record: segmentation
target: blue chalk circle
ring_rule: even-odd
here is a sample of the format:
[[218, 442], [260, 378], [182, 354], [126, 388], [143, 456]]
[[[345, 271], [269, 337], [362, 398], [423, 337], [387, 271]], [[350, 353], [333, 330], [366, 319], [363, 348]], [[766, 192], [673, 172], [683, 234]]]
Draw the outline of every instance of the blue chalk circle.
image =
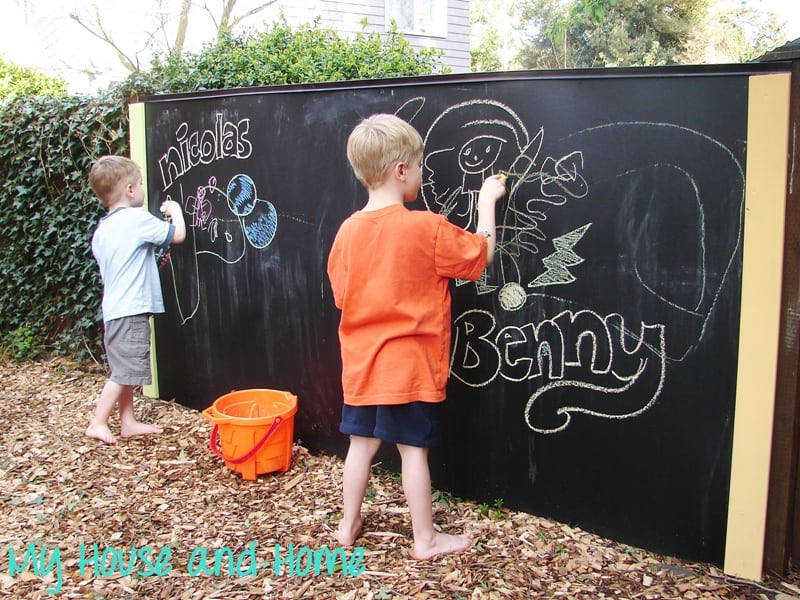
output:
[[277, 228], [277, 213], [272, 203], [265, 201], [259, 201], [259, 207], [258, 214], [250, 215], [243, 219], [244, 229], [245, 235], [252, 246], [259, 249], [264, 248], [270, 244], [275, 235]]
[[257, 200], [256, 186], [251, 177], [244, 174], [238, 174], [231, 179], [228, 185], [226, 193], [230, 209], [236, 216], [247, 216], [252, 212], [256, 204]]

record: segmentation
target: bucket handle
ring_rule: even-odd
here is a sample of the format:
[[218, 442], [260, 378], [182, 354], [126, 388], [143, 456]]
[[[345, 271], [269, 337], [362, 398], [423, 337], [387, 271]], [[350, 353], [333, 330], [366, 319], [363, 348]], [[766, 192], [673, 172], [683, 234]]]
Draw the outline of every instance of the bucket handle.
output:
[[214, 424], [210, 435], [209, 446], [212, 452], [227, 462], [235, 464], [239, 464], [245, 462], [257, 453], [259, 449], [263, 446], [274, 433], [283, 420], [280, 416], [276, 416], [263, 438], [248, 452], [239, 458], [230, 458], [225, 456], [217, 446], [217, 439], [219, 424]]

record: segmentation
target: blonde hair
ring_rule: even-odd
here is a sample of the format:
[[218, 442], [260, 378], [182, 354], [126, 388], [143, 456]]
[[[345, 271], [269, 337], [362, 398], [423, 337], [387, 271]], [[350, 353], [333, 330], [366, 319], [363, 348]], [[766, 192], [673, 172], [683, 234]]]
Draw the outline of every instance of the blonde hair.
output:
[[120, 184], [135, 183], [141, 178], [141, 170], [137, 163], [126, 157], [110, 155], [101, 157], [92, 165], [89, 175], [89, 185], [95, 194], [105, 206], [109, 205], [113, 200], [116, 191]]
[[381, 182], [395, 163], [402, 162], [410, 166], [423, 152], [424, 144], [422, 138], [415, 128], [405, 121], [392, 114], [375, 114], [361, 121], [352, 131], [347, 142], [347, 156], [356, 176], [363, 185], [369, 189]]

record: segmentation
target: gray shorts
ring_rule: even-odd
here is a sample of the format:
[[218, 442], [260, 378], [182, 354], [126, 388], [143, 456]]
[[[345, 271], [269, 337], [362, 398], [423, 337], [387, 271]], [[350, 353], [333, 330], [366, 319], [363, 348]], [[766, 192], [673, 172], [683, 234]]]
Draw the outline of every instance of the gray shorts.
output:
[[105, 323], [104, 341], [107, 359], [111, 372], [108, 378], [115, 383], [122, 385], [149, 385], [152, 381], [150, 363], [150, 340], [151, 336], [149, 320], [149, 315], [143, 314], [115, 319]]

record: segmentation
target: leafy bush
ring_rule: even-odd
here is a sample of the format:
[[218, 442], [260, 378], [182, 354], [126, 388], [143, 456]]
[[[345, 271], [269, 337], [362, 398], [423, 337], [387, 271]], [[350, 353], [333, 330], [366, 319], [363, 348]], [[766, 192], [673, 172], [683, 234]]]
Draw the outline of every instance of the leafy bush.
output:
[[88, 187], [86, 175], [93, 160], [104, 154], [124, 154], [128, 152], [126, 105], [117, 97], [82, 97], [20, 96], [8, 103], [0, 114], [0, 172], [5, 173], [0, 185], [0, 201], [3, 209], [0, 215], [0, 268], [4, 275], [0, 295], [0, 333], [4, 339], [24, 325], [28, 337], [58, 353], [84, 357], [87, 349], [97, 350], [99, 342], [99, 276], [90, 251], [91, 232], [103, 210]]
[[386, 35], [359, 33], [351, 40], [341, 36], [336, 30], [319, 27], [318, 23], [303, 25], [294, 30], [282, 19], [261, 30], [246, 32], [239, 37], [226, 32], [215, 44], [206, 46], [198, 53], [188, 53], [154, 58], [149, 72], [133, 74], [124, 85], [131, 91], [139, 94], [172, 93], [231, 88], [424, 75], [450, 70], [440, 62], [442, 51], [430, 48], [416, 51], [394, 25]]
[[39, 95], [19, 94], [0, 108], [0, 209], [0, 269], [4, 275], [0, 289], [0, 340], [13, 356], [29, 356], [43, 349], [81, 359], [100, 355], [102, 328], [100, 305], [101, 282], [90, 248], [91, 234], [103, 210], [88, 186], [87, 175], [92, 162], [103, 154], [129, 154], [127, 101], [154, 93], [176, 93], [194, 90], [429, 74], [447, 70], [438, 63], [439, 50], [415, 51], [395, 29], [385, 39], [377, 34], [358, 35], [352, 40], [343, 39], [335, 31], [308, 24], [294, 31], [282, 20], [260, 32], [247, 33], [238, 38], [230, 34], [196, 54], [189, 53], [156, 59], [149, 72], [135, 74], [111, 91], [96, 97]]
[[28, 326], [21, 326], [8, 335], [1, 346], [3, 354], [11, 356], [17, 360], [30, 359], [35, 359], [42, 353], [44, 349], [39, 338], [33, 332]]
[[4, 98], [34, 94], [47, 95], [64, 95], [67, 90], [66, 82], [60, 79], [51, 77], [35, 69], [23, 67], [7, 61], [0, 57], [0, 98]]

